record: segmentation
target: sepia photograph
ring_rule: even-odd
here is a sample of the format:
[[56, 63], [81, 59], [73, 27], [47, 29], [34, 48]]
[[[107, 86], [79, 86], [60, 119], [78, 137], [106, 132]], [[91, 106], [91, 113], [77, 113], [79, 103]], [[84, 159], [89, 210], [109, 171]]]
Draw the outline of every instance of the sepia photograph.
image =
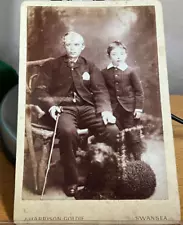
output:
[[[168, 83], [164, 67], [160, 72], [161, 57], [160, 52], [159, 37], [156, 10], [160, 4], [139, 4], [128, 4], [123, 2], [121, 3], [105, 3], [100, 2], [86, 3], [68, 3], [55, 2], [45, 4], [33, 3], [24, 6], [24, 21], [22, 25], [25, 36], [22, 51], [22, 78], [25, 85], [19, 84], [19, 98], [22, 102], [19, 106], [19, 130], [21, 146], [17, 153], [21, 158], [17, 166], [21, 175], [16, 175], [21, 181], [17, 186], [19, 200], [29, 205], [29, 201], [37, 203], [54, 201], [60, 204], [69, 200], [76, 202], [99, 204], [108, 200], [118, 202], [138, 200], [143, 202], [162, 201], [170, 200], [168, 167], [174, 166], [174, 153], [171, 129], [164, 128], [167, 120], [171, 127], [169, 115], [165, 112], [164, 103], [169, 108], [169, 100], [163, 101], [168, 90]], [[166, 156], [168, 144], [170, 149], [172, 162], [168, 164]], [[170, 136], [169, 145], [165, 138]], [[174, 168], [172, 174], [176, 173]]]
[[[27, 80], [28, 90], [26, 102], [26, 111], [31, 114], [31, 131], [27, 127], [26, 137], [27, 141], [33, 140], [32, 152], [25, 147], [23, 199], [40, 199], [39, 192], [46, 199], [63, 199], [70, 197], [93, 199], [141, 199], [145, 198], [156, 199], [167, 199], [167, 183], [163, 137], [158, 65], [156, 34], [155, 11], [153, 6], [141, 7], [105, 8], [78, 8], [40, 7], [28, 7], [27, 44]], [[117, 134], [124, 132], [124, 139], [118, 147]], [[97, 139], [101, 132], [101, 138]], [[114, 179], [113, 184], [109, 183]]]

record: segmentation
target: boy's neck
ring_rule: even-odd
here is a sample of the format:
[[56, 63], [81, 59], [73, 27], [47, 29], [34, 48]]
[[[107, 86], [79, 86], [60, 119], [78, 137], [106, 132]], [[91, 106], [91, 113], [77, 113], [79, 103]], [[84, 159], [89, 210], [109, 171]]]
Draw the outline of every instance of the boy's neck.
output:
[[123, 71], [125, 71], [128, 67], [129, 66], [125, 63], [118, 64], [118, 66], [116, 66], [111, 62], [107, 67], [107, 69], [109, 69], [113, 67], [115, 67]]
[[75, 63], [76, 63], [79, 57], [68, 57], [69, 61]]

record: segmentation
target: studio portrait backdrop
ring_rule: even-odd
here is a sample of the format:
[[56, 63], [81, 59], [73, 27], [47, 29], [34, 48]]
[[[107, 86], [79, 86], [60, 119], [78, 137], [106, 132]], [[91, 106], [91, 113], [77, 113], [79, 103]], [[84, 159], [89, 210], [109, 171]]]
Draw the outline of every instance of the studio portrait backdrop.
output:
[[27, 60], [30, 61], [39, 60], [51, 57], [57, 57], [64, 53], [64, 48], [62, 42], [62, 38], [65, 33], [70, 30], [74, 30], [84, 36], [86, 47], [82, 54], [82, 55], [96, 64], [100, 69], [104, 69], [108, 65], [109, 61], [106, 50], [109, 44], [113, 41], [118, 40], [122, 42], [127, 46], [128, 54], [127, 61], [131, 67], [136, 67], [142, 82], [145, 94], [145, 105], [144, 110], [145, 112], [154, 116], [161, 117], [159, 82], [156, 34], [155, 11], [153, 6], [144, 6], [142, 7], [105, 8], [101, 9], [93, 8], [75, 8], [37, 7], [29, 7], [28, 12], [28, 33]]
[[[119, 41], [125, 44], [127, 48], [127, 64], [135, 69], [141, 81], [144, 92], [144, 112], [141, 121], [144, 126], [143, 134], [147, 149], [146, 153], [143, 156], [143, 160], [151, 166], [156, 176], [156, 191], [149, 199], [168, 199], [167, 186], [167, 182], [163, 136], [162, 118], [160, 97], [159, 74], [158, 67], [157, 44], [155, 10], [153, 6], [129, 7], [105, 7], [101, 8], [73, 7], [68, 8], [60, 7], [49, 7], [33, 6], [28, 8], [27, 33], [27, 81], [29, 81], [31, 76], [37, 73], [41, 64], [46, 60], [50, 58], [56, 58], [66, 53], [62, 42], [62, 38], [67, 31], [76, 31], [84, 37], [86, 47], [82, 53], [83, 56], [94, 63], [100, 70], [104, 69], [110, 62], [107, 53], [107, 48], [110, 43], [114, 41]], [[33, 183], [33, 175], [29, 176], [32, 170], [29, 157], [25, 154], [24, 176], [23, 199], [39, 199], [40, 196], [33, 194], [31, 190]], [[64, 199], [66, 198], [58, 185], [54, 187], [53, 182], [55, 185], [63, 174], [58, 168], [54, 175], [56, 181], [52, 181], [45, 195], [45, 199]], [[31, 104], [33, 100], [28, 91], [27, 96], [27, 103]], [[41, 148], [41, 144], [34, 142], [35, 148]], [[54, 151], [53, 157], [57, 158], [60, 156]], [[39, 159], [39, 152], [36, 152]]]

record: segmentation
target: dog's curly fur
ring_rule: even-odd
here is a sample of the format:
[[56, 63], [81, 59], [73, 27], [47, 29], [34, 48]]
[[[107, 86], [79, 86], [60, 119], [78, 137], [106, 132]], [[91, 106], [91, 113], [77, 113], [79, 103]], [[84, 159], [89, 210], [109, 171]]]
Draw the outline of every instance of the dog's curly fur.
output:
[[[126, 179], [118, 179], [120, 170], [119, 166], [117, 162], [118, 158], [118, 153], [114, 152], [112, 148], [103, 143], [91, 143], [88, 147], [87, 156], [89, 164], [89, 172], [86, 181], [84, 189], [80, 190], [76, 195], [76, 199], [145, 199], [150, 197], [154, 193], [156, 185], [156, 177], [153, 171], [149, 165], [142, 161], [136, 161], [134, 160], [126, 162]], [[121, 171], [124, 173], [124, 170]]]
[[117, 172], [117, 159], [112, 148], [103, 143], [95, 143], [93, 144], [89, 144], [88, 147], [87, 155], [85, 156], [85, 160], [87, 159], [89, 166], [88, 171], [88, 175], [86, 179], [85, 188], [77, 193], [76, 198], [77, 199], [111, 199], [115, 198], [113, 190], [116, 184], [116, 179], [115, 175]]

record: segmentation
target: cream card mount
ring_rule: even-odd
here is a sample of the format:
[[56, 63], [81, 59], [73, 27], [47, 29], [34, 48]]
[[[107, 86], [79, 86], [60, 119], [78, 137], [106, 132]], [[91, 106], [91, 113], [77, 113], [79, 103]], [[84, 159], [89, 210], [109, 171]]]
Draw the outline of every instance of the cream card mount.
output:
[[[171, 119], [164, 33], [162, 7], [159, 1], [149, 0], [131, 0], [127, 1], [113, 1], [73, 2], [49, 1], [45, 2], [25, 1], [21, 8], [19, 92], [16, 170], [14, 209], [14, 221], [18, 224], [25, 223], [50, 224], [178, 224], [180, 220], [180, 209]], [[136, 160], [132, 157], [127, 159], [125, 144], [122, 144], [115, 156], [118, 160], [116, 173], [109, 174], [108, 178], [101, 190], [87, 190], [87, 194], [82, 192], [86, 186], [85, 182], [77, 188], [81, 195], [69, 197], [65, 194], [64, 187], [63, 156], [59, 151], [62, 146], [57, 143], [58, 136], [54, 129], [50, 129], [44, 124], [39, 124], [40, 118], [50, 113], [35, 102], [41, 96], [33, 97], [38, 87], [42, 87], [41, 92], [45, 87], [45, 80], [38, 80], [43, 74], [44, 65], [49, 65], [44, 72], [53, 85], [59, 85], [59, 93], [63, 93], [69, 73], [73, 75], [73, 70], [80, 74], [80, 67], [68, 69], [65, 77], [60, 69], [62, 62], [62, 56], [66, 54], [63, 38], [67, 32], [75, 32], [82, 36], [85, 47], [81, 52], [82, 58], [96, 66], [97, 70], [102, 71], [110, 64], [111, 59], [107, 54], [107, 47], [114, 41], [121, 42], [126, 46], [127, 52], [126, 64], [136, 71], [143, 89], [144, 97], [144, 104], [140, 124], [129, 129], [122, 129], [121, 134], [137, 132], [145, 146], [146, 151], [142, 153], [140, 160]], [[89, 172], [82, 163], [83, 158], [88, 152], [79, 145], [75, 154], [79, 178], [87, 181]], [[80, 83], [87, 88], [93, 81], [93, 73], [85, 67], [81, 70]], [[45, 101], [57, 103], [62, 99], [51, 95], [48, 90], [48, 95]], [[119, 194], [115, 193], [115, 188], [110, 189], [109, 180], [115, 180]], [[77, 131], [79, 136], [86, 135], [87, 130], [79, 127]], [[96, 183], [105, 177], [99, 173], [95, 171]], [[59, 78], [53, 82], [53, 71], [57, 71]], [[92, 143], [88, 135], [87, 146], [91, 149]], [[122, 89], [121, 98], [126, 94], [130, 90]], [[121, 77], [125, 74], [123, 69], [118, 68]], [[74, 98], [73, 105], [77, 103], [78, 92]], [[104, 150], [104, 144], [100, 146], [100, 151]], [[95, 145], [94, 150], [99, 149], [99, 145]], [[87, 158], [87, 166], [92, 162]], [[71, 55], [77, 52], [71, 50]], [[105, 157], [109, 157], [109, 152], [107, 152]], [[126, 101], [133, 97], [128, 96]], [[104, 171], [109, 169], [109, 164]], [[122, 135], [120, 140], [124, 140]], [[91, 197], [88, 193], [93, 193]], [[63, 113], [65, 109], [63, 105]]]

